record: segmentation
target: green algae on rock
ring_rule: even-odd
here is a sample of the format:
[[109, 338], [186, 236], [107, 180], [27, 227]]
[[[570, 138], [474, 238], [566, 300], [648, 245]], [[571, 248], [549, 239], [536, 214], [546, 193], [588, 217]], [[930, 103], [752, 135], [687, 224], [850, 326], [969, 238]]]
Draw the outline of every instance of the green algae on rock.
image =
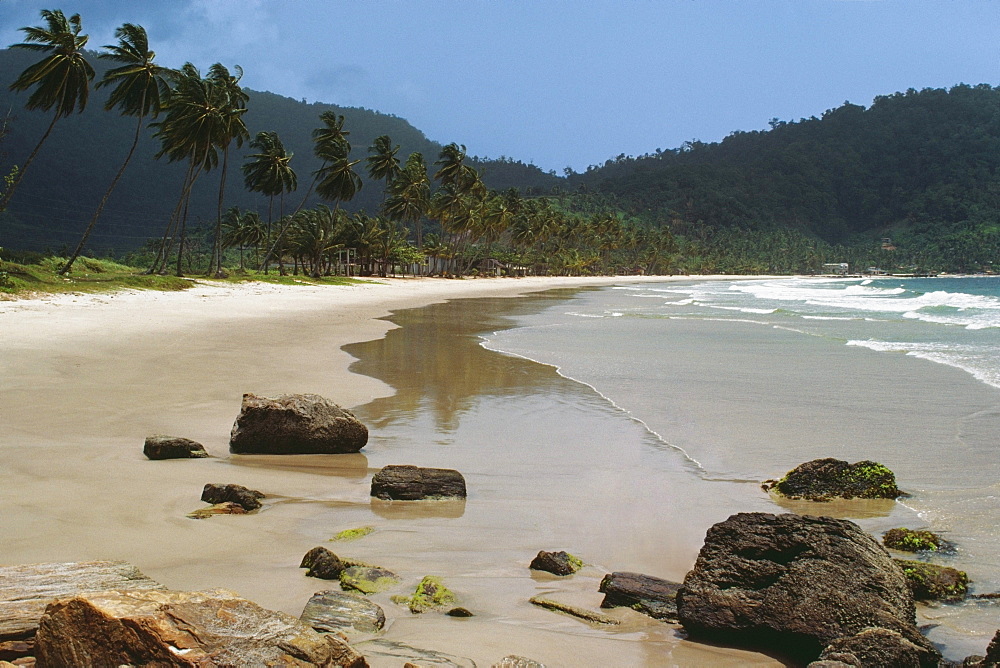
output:
[[457, 602], [455, 594], [445, 586], [440, 578], [435, 576], [425, 576], [417, 586], [414, 595], [409, 597], [403, 596], [396, 596], [392, 597], [393, 602], [408, 606], [412, 614], [418, 614], [431, 609], [443, 607]]
[[344, 569], [340, 574], [341, 587], [345, 590], [355, 590], [365, 594], [379, 593], [395, 586], [401, 582], [400, 578], [394, 573], [386, 569], [376, 567], [353, 565]]
[[967, 573], [953, 568], [918, 561], [894, 559], [895, 563], [900, 567], [906, 578], [914, 599], [921, 601], [936, 601], [953, 602], [963, 600], [968, 592], [969, 579]]
[[329, 540], [333, 541], [342, 542], [354, 541], [371, 534], [375, 531], [375, 527], [371, 526], [364, 526], [356, 528], [343, 530], [335, 535]]
[[851, 463], [831, 458], [823, 458], [804, 463], [789, 472], [779, 481], [765, 481], [762, 486], [766, 491], [772, 491], [789, 498], [816, 501], [827, 501], [834, 498], [895, 499], [903, 494], [897, 487], [894, 473], [882, 464], [867, 460]]
[[935, 551], [947, 547], [948, 543], [932, 532], [924, 530], [913, 530], [905, 528], [893, 528], [883, 534], [882, 542], [885, 547], [901, 551], [913, 552], [928, 551]]

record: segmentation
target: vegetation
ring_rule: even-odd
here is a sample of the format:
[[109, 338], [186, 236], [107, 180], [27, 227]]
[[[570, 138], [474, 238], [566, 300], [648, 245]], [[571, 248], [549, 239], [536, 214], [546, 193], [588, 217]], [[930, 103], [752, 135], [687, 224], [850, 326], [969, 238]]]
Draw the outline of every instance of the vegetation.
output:
[[901, 528], [894, 528], [886, 532], [883, 536], [882, 543], [889, 548], [909, 552], [936, 551], [947, 546], [945, 542], [933, 532]]
[[941, 601], [952, 602], [964, 599], [968, 591], [969, 579], [967, 573], [951, 568], [918, 561], [895, 559], [896, 564], [902, 569], [915, 600], [924, 601]]
[[788, 473], [773, 485], [774, 491], [786, 497], [819, 501], [828, 501], [833, 498], [894, 499], [903, 494], [896, 486], [895, 476], [892, 471], [883, 465], [872, 461], [865, 460], [850, 464], [845, 461], [829, 458], [810, 461], [800, 465]]
[[418, 614], [434, 608], [438, 608], [457, 602], [454, 593], [445, 586], [440, 578], [433, 576], [425, 576], [417, 586], [413, 596], [404, 596], [398, 595], [392, 597], [393, 602], [408, 606], [412, 614]]
[[331, 540], [334, 541], [345, 542], [359, 539], [369, 535], [375, 531], [375, 527], [371, 526], [365, 526], [351, 529], [347, 529], [337, 533]]

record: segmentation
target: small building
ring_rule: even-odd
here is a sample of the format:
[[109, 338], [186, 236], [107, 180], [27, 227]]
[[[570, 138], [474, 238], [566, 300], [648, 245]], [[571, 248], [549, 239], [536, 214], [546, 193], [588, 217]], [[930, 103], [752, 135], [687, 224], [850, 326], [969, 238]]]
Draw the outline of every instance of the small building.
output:
[[849, 272], [849, 263], [826, 263], [822, 265], [823, 273], [831, 275], [847, 275]]

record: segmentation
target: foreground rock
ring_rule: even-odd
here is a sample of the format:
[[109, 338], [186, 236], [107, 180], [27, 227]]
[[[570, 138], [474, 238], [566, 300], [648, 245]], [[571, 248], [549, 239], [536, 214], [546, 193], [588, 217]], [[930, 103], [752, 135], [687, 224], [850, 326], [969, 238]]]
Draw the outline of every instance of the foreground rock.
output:
[[870, 461], [861, 461], [854, 464], [831, 458], [825, 458], [804, 463], [787, 473], [785, 477], [778, 481], [766, 481], [763, 486], [765, 490], [772, 490], [788, 498], [818, 501], [826, 501], [833, 498], [894, 499], [903, 493], [897, 488], [894, 473], [883, 465]]
[[371, 487], [371, 496], [385, 500], [415, 500], [449, 498], [465, 498], [467, 494], [465, 479], [460, 472], [450, 469], [426, 468], [409, 465], [391, 465], [385, 467], [373, 476]]
[[395, 596], [391, 599], [396, 603], [407, 605], [412, 614], [419, 614], [429, 610], [443, 607], [455, 603], [456, 595], [444, 585], [440, 578], [433, 576], [425, 576], [418, 585], [413, 596], [408, 597], [402, 596]]
[[676, 596], [681, 584], [642, 574], [626, 572], [615, 572], [603, 577], [599, 590], [605, 597], [601, 604], [601, 608], [628, 607], [654, 618], [670, 622], [677, 622], [677, 607]]
[[353, 414], [321, 396], [312, 394], [283, 395], [275, 398], [267, 398], [244, 393], [241, 411], [232, 430], [229, 449], [234, 453], [281, 454], [337, 454], [358, 452], [367, 444], [368, 430]]
[[201, 501], [212, 504], [217, 504], [229, 502], [237, 504], [247, 511], [257, 510], [262, 506], [260, 499], [266, 498], [263, 493], [240, 485], [232, 484], [217, 484], [209, 483], [204, 486]]
[[928, 661], [940, 659], [940, 655], [915, 627], [915, 606], [904, 575], [882, 546], [852, 522], [823, 517], [740, 513], [710, 528], [693, 570], [689, 572], [677, 596], [679, 621], [692, 637], [714, 640], [727, 644], [774, 651], [804, 662], [815, 659], [826, 646], [838, 639], [853, 636], [869, 628], [882, 628], [897, 632], [915, 646], [921, 648]]
[[254, 665], [367, 667], [365, 659], [337, 636], [318, 633], [290, 615], [268, 610], [231, 592], [220, 590], [193, 592], [135, 590], [97, 592], [55, 601], [48, 606], [39, 626], [36, 649], [39, 663], [49, 666], [120, 666], [125, 665], [194, 666]]
[[209, 456], [201, 443], [185, 438], [160, 435], [155, 435], [145, 438], [143, 452], [148, 459], [153, 460], [181, 459], [186, 458], [205, 458]]
[[893, 528], [883, 534], [882, 542], [885, 547], [901, 551], [913, 552], [930, 551], [936, 551], [950, 547], [948, 543], [932, 532], [923, 530], [913, 530], [905, 528]]
[[574, 574], [583, 567], [583, 562], [578, 558], [564, 551], [552, 552], [540, 551], [529, 565], [529, 569], [548, 572], [558, 576], [564, 576]]
[[502, 659], [497, 663], [493, 664], [490, 668], [546, 668], [545, 665], [528, 658], [516, 655], [508, 655]]
[[163, 589], [162, 585], [145, 576], [135, 567], [125, 561], [91, 561], [67, 563], [49, 563], [0, 567], [0, 640], [21, 640], [33, 636], [47, 605], [55, 599], [87, 592], [126, 588], [131, 589]]
[[838, 639], [825, 648], [820, 657], [820, 661], [840, 662], [849, 666], [866, 667], [918, 667], [937, 668], [939, 657], [933, 655], [924, 647], [916, 645], [905, 638], [898, 632], [883, 628], [868, 628], [852, 636]]
[[924, 562], [896, 559], [895, 561], [903, 571], [914, 599], [921, 601], [939, 601], [954, 602], [964, 599], [968, 590], [969, 579], [966, 573], [953, 568], [941, 566]]
[[357, 631], [363, 633], [376, 633], [383, 628], [386, 620], [382, 608], [363, 596], [342, 591], [326, 590], [315, 593], [307, 603], [299, 619], [315, 630], [327, 632], [346, 631]]
[[205, 519], [219, 515], [244, 515], [248, 513], [241, 505], [231, 502], [223, 502], [225, 503], [214, 504], [206, 507], [200, 508], [187, 514], [186, 517], [193, 519]]

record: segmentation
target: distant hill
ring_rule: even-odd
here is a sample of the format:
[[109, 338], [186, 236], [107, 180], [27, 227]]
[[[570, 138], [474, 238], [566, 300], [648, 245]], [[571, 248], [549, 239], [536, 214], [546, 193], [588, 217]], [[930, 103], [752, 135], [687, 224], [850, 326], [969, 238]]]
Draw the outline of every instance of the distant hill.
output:
[[[60, 120], [13, 198], [8, 214], [0, 216], [0, 245], [11, 248], [54, 249], [75, 243], [130, 146], [134, 131], [134, 120], [104, 110], [105, 90], [92, 91], [86, 112]], [[319, 115], [328, 109], [344, 116], [354, 159], [364, 159], [375, 137], [387, 133], [400, 148], [401, 162], [413, 151], [421, 151], [431, 170], [442, 146], [399, 117], [365, 109], [299, 101], [268, 92], [251, 91], [245, 121], [252, 136], [260, 131], [276, 131], [294, 157], [291, 163], [299, 178], [299, 191], [286, 196], [286, 211], [296, 208], [321, 162], [312, 155], [311, 131], [320, 125]], [[98, 251], [131, 249], [162, 233], [179, 194], [184, 166], [153, 159], [160, 146], [147, 131], [133, 160], [107, 206], [89, 247]], [[9, 134], [0, 145], [0, 172], [6, 174], [12, 164], [20, 164], [33, 148], [52, 116], [23, 109], [27, 94], [15, 94], [7, 88], [20, 71], [38, 59], [38, 54], [14, 49], [0, 50], [0, 117], [9, 110], [13, 118]], [[535, 167], [506, 159], [474, 161], [489, 186], [500, 190], [510, 187], [548, 189], [562, 180]], [[244, 190], [240, 168], [250, 147], [231, 150], [225, 205], [258, 210], [266, 216], [267, 198]], [[215, 220], [219, 170], [203, 176], [194, 188], [190, 221]], [[362, 165], [363, 191], [343, 208], [375, 212], [382, 200], [382, 183], [368, 180]], [[98, 73], [95, 83], [108, 65], [95, 57], [90, 59]], [[307, 207], [321, 201], [312, 195]]]

